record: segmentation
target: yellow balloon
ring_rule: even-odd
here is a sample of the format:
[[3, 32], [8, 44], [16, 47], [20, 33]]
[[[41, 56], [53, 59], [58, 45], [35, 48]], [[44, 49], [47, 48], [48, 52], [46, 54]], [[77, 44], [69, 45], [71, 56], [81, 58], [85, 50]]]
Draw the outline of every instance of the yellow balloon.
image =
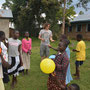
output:
[[52, 73], [55, 69], [55, 65], [54, 61], [48, 58], [47, 58], [43, 60], [42, 60], [40, 64], [41, 71], [47, 74], [48, 74]]

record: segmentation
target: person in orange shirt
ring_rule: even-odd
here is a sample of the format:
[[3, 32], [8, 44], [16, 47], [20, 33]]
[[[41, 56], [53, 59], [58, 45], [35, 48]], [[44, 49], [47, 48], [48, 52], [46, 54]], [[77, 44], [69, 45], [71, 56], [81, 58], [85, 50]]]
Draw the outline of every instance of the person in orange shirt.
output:
[[82, 40], [83, 38], [81, 34], [78, 34], [77, 36], [77, 40], [78, 42], [76, 48], [77, 49], [73, 49], [73, 52], [76, 52], [76, 63], [75, 61], [76, 67], [76, 73], [73, 75], [77, 77], [74, 79], [80, 79], [80, 75], [79, 66], [81, 66], [85, 60], [86, 58], [86, 46], [84, 41]]

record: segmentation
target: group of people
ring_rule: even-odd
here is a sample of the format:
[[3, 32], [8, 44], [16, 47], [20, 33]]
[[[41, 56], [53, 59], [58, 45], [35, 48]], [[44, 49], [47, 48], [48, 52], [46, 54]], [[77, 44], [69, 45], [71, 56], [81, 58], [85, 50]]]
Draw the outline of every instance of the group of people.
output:
[[[68, 44], [69, 46], [70, 42], [67, 37], [66, 35], [61, 35], [59, 45], [58, 43], [58, 48], [54, 48], [50, 45], [50, 41], [54, 42], [54, 40], [52, 38], [52, 32], [53, 31], [49, 30], [50, 26], [50, 24], [46, 23], [45, 25], [44, 23], [44, 28], [40, 31], [38, 39], [39, 38], [41, 41], [40, 50], [41, 60], [43, 60], [43, 59], [48, 57], [53, 60], [55, 62], [56, 68], [54, 72], [49, 75], [48, 82], [47, 84], [48, 90], [80, 90], [79, 86], [77, 84], [73, 84], [68, 87], [68, 84], [73, 80], [70, 70], [70, 50]], [[78, 34], [76, 38], [77, 38], [78, 43], [77, 44], [76, 49], [71, 50], [74, 52], [76, 52], [76, 60], [75, 64], [76, 68], [76, 73], [72, 75], [76, 76], [75, 79], [80, 79], [80, 72], [79, 68], [83, 63], [85, 61], [86, 53], [86, 46], [84, 40], [83, 42], [83, 38], [81, 34]], [[51, 48], [55, 50], [56, 51], [58, 52], [54, 55], [52, 55], [49, 57], [49, 48]]]
[[28, 69], [30, 69], [30, 58], [32, 45], [32, 41], [30, 37], [29, 39], [29, 32], [25, 32], [25, 38], [22, 39], [22, 41], [18, 39], [19, 37], [19, 31], [15, 30], [13, 33], [13, 37], [12, 37], [8, 39], [6, 39], [5, 34], [3, 31], [0, 31], [0, 90], [5, 90], [4, 83], [8, 83], [10, 81], [9, 76], [10, 75], [12, 75], [12, 80], [11, 87], [14, 88], [17, 83], [17, 77], [21, 71], [24, 75], [26, 70], [26, 74], [28, 74]]
[[[23, 38], [21, 42], [19, 39], [19, 31], [16, 30], [12, 33], [14, 33], [12, 38], [6, 39], [5, 37], [5, 33], [2, 31], [0, 31], [0, 90], [5, 90], [4, 85], [4, 83], [8, 83], [10, 80], [8, 75], [12, 75], [12, 80], [11, 87], [14, 88], [17, 83], [17, 77], [21, 71], [23, 75], [26, 74], [28, 74], [28, 70], [30, 69], [30, 58], [32, 46], [32, 40], [33, 39], [29, 38], [29, 32], [25, 32], [25, 38]], [[56, 66], [56, 68], [54, 72], [50, 74], [48, 80], [47, 84], [48, 90], [80, 90], [79, 86], [76, 84], [71, 84], [69, 87], [68, 85], [73, 79], [70, 70], [70, 51], [69, 46], [70, 42], [67, 37], [66, 35], [61, 35], [59, 44], [58, 44], [57, 48], [53, 48], [50, 44], [50, 40], [51, 42], [55, 42], [52, 37], [52, 32], [50, 29], [49, 31], [50, 25], [49, 23], [45, 23], [42, 30], [40, 31], [38, 39], [39, 38], [41, 41], [40, 50], [41, 62], [44, 58], [48, 58], [48, 57], [54, 61]], [[76, 48], [71, 51], [76, 52], [76, 60], [75, 64], [76, 68], [76, 73], [73, 75], [77, 77], [74, 79], [80, 79], [80, 73], [79, 66], [82, 65], [85, 60], [85, 48], [86, 50], [85, 41], [84, 43], [82, 35], [78, 34], [77, 36], [77, 40], [78, 42]], [[49, 57], [50, 48], [51, 48], [57, 52], [56, 54], [52, 55]]]

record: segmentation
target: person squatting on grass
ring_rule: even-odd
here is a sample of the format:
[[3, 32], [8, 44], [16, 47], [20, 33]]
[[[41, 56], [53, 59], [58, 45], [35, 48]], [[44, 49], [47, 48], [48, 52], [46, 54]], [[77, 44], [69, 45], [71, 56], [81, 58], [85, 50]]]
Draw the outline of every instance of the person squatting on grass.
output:
[[[22, 57], [24, 58], [22, 58], [24, 70], [26, 70], [26, 74], [28, 74], [28, 69], [30, 69], [30, 58], [32, 45], [32, 40], [33, 39], [29, 38], [29, 32], [25, 32], [25, 38], [22, 39]], [[23, 73], [24, 75], [24, 72]]]
[[[72, 81], [73, 79], [71, 75], [70, 68], [70, 61], [69, 62], [69, 63], [66, 76], [66, 85]], [[69, 46], [70, 41], [68, 40], [66, 35], [62, 34], [64, 35], [61, 35], [60, 40], [60, 42], [64, 40], [66, 41], [66, 44], [67, 42]], [[69, 47], [67, 46], [66, 50], [65, 50], [68, 56], [69, 60], [70, 60], [70, 51]], [[50, 45], [48, 45], [49, 47], [57, 51], [59, 50], [54, 48]]]
[[8, 70], [8, 74], [13, 76], [12, 79], [12, 85], [11, 83], [12, 88], [14, 88], [17, 82], [17, 77], [19, 74], [19, 72], [23, 71], [24, 67], [23, 69], [23, 65], [21, 55], [21, 44], [22, 44], [20, 40], [18, 39], [19, 37], [19, 31], [15, 30], [13, 36], [13, 37], [8, 39], [8, 50], [9, 60], [10, 68]]
[[40, 31], [38, 39], [39, 38], [41, 40], [40, 51], [41, 60], [43, 60], [43, 59], [48, 57], [49, 55], [49, 49], [48, 45], [50, 44], [50, 41], [53, 42], [55, 41], [52, 39], [52, 31], [50, 29], [49, 31], [50, 25], [51, 24], [45, 23], [43, 29]]
[[72, 75], [76, 76], [75, 80], [76, 79], [80, 79], [80, 73], [79, 66], [81, 66], [85, 60], [86, 58], [86, 46], [84, 40], [83, 42], [83, 38], [81, 34], [78, 34], [76, 38], [77, 38], [78, 43], [77, 44], [76, 49], [73, 49], [73, 52], [76, 52], [76, 63], [75, 61], [76, 69], [76, 73]]
[[69, 60], [68, 56], [65, 51], [68, 45], [68, 43], [66, 43], [66, 40], [64, 40], [58, 44], [58, 48], [57, 49], [58, 51], [55, 58], [54, 62], [55, 62], [56, 67], [55, 71], [51, 74], [49, 76], [47, 86], [48, 86], [48, 90], [64, 90], [66, 87], [66, 83], [65, 85], [66, 81], [65, 83], [67, 70], [69, 64]]

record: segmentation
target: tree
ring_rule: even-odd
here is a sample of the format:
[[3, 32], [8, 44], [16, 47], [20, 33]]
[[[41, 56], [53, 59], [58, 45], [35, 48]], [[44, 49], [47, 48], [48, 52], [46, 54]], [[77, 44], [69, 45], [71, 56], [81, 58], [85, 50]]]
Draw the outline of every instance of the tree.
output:
[[87, 4], [90, 2], [90, 0], [78, 0], [78, 2], [76, 4], [77, 7], [82, 7], [87, 10], [89, 9], [87, 8], [89, 8]]
[[[10, 8], [12, 10], [14, 18], [13, 21], [15, 23], [15, 27], [20, 31], [24, 32], [26, 30], [30, 32], [32, 32], [33, 37], [34, 36], [38, 36], [37, 35], [40, 29], [40, 25], [41, 25], [45, 22], [47, 21], [48, 22], [52, 24], [53, 26], [56, 22], [56, 19], [55, 21], [57, 11], [59, 10], [59, 5], [58, 0], [28, 0], [26, 3], [26, 0], [10, 0], [6, 0], [6, 3], [3, 4], [4, 9], [5, 8], [7, 7]], [[45, 19], [41, 17], [40, 17], [42, 13], [45, 13], [46, 14], [46, 18]], [[8, 5], [10, 2], [10, 4], [9, 7], [8, 6]], [[11, 4], [10, 1], [11, 2], [12, 1], [12, 2]]]
[[[59, 20], [64, 22], [63, 25], [63, 32], [64, 34], [65, 22], [69, 21], [68, 20], [68, 17], [71, 17], [69, 16], [75, 14], [74, 8], [75, 7], [71, 5], [72, 1], [73, 0], [66, 0], [66, 4], [65, 6], [64, 0], [59, 0], [61, 1], [57, 0], [5, 0], [7, 1], [3, 4], [3, 8], [6, 8], [7, 7], [11, 9], [13, 13], [13, 21], [15, 24], [15, 28], [19, 30], [22, 34], [22, 36], [24, 31], [29, 31], [32, 35], [33, 36], [38, 36], [38, 32], [40, 31], [40, 25], [41, 25], [45, 22], [49, 22], [51, 25], [51, 31], [52, 29], [55, 34], [56, 30], [58, 34], [59, 29], [59, 27], [58, 29], [59, 25], [57, 25], [57, 21]], [[46, 18], [42, 18], [41, 15], [43, 13], [47, 14], [46, 15]], [[64, 9], [64, 14], [63, 12]], [[78, 0], [80, 1], [82, 0]], [[66, 7], [63, 7], [64, 6]]]
[[79, 14], [80, 15], [84, 14], [84, 12], [82, 11], [80, 11]]
[[[65, 5], [72, 5], [70, 4], [74, 1], [72, 0], [62, 0], [62, 4], [64, 4], [63, 12], [63, 16], [62, 29], [62, 34], [64, 34], [65, 30], [65, 20], [66, 8], [67, 6]], [[89, 1], [90, 3], [90, 0], [79, 0], [79, 2], [75, 5], [78, 7], [82, 7], [86, 9], [87, 10], [88, 9], [87, 4]], [[79, 14], [84, 14], [82, 12]]]
[[64, 0], [64, 5], [63, 14], [63, 18], [62, 29], [62, 34], [64, 34], [65, 30], [65, 20], [66, 8], [66, 0]]

